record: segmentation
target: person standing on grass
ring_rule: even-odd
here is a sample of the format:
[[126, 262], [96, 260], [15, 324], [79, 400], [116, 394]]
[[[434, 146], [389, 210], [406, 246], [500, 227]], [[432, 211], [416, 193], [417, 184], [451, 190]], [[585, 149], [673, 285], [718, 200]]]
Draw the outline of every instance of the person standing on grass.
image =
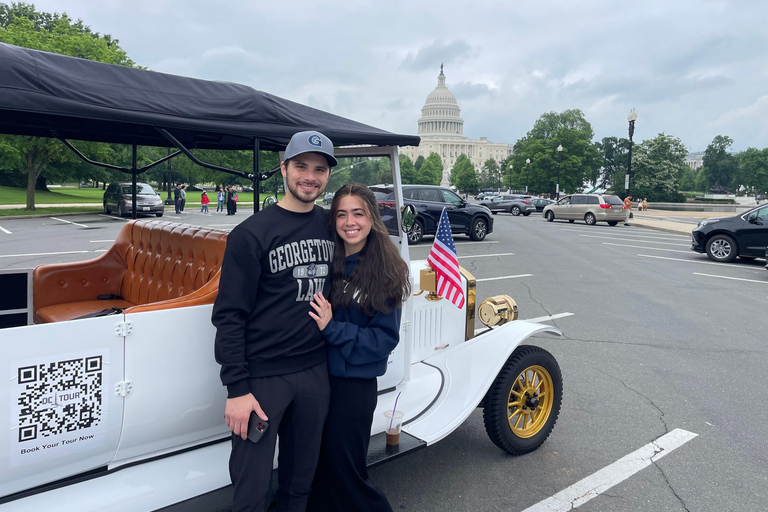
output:
[[225, 209], [224, 207], [226, 198], [226, 193], [222, 184], [217, 189], [217, 213], [223, 213]]
[[202, 203], [201, 213], [207, 214], [209, 213], [209, 209], [208, 204], [210, 203], [210, 199], [208, 198], [207, 193], [206, 191], [203, 191], [201, 195], [201, 205]]
[[[330, 269], [333, 262], [334, 246], [327, 210], [314, 204], [326, 187], [333, 166], [338, 164], [331, 141], [323, 134], [313, 131], [294, 134], [286, 149], [281, 171], [287, 186], [285, 197], [274, 206], [260, 211], [244, 219], [228, 236], [221, 268], [221, 283], [213, 308], [212, 322], [216, 329], [214, 357], [221, 366], [220, 378], [227, 391], [224, 419], [232, 432], [229, 470], [234, 489], [232, 512], [263, 512], [269, 504], [271, 479], [276, 440], [279, 433], [277, 511], [305, 511], [315, 472], [330, 393], [326, 344], [315, 321], [309, 315], [310, 303], [315, 293], [330, 294]], [[257, 443], [247, 438], [249, 420], [269, 423]]]

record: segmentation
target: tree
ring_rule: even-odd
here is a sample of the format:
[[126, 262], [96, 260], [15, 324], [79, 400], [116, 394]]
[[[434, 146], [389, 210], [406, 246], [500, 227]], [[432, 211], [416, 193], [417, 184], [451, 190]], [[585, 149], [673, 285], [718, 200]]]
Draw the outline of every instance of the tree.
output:
[[736, 158], [727, 151], [734, 142], [729, 136], [717, 135], [706, 149], [703, 159], [703, 169], [710, 185], [730, 186], [736, 172], [737, 166]]
[[436, 153], [432, 152], [425, 160], [417, 175], [417, 183], [429, 185], [439, 185], [442, 179], [443, 165], [440, 156]]
[[417, 183], [417, 170], [414, 165], [410, 158], [406, 155], [401, 153], [399, 156], [399, 160], [401, 179], [402, 184], [413, 184]]
[[743, 186], [747, 191], [764, 196], [768, 193], [768, 148], [759, 149], [750, 147], [736, 155], [738, 165], [738, 169], [736, 175], [736, 181], [737, 185]]
[[[118, 41], [110, 36], [94, 33], [80, 20], [73, 21], [65, 14], [37, 12], [32, 4], [14, 3], [10, 5], [0, 4], [0, 41], [8, 44], [125, 66], [136, 65], [119, 46]], [[13, 146], [17, 156], [11, 157], [27, 175], [27, 210], [34, 210], [35, 187], [40, 177], [44, 175], [50, 164], [57, 161], [72, 160], [58, 141], [46, 138], [13, 136], [0, 136], [4, 140], [3, 147]]]
[[421, 171], [420, 170], [422, 166], [425, 161], [425, 158], [421, 155], [420, 154], [414, 163], [414, 166], [417, 171]]
[[498, 163], [493, 159], [489, 158], [484, 162], [480, 172], [478, 181], [480, 188], [500, 188], [502, 176], [501, 173], [501, 169]]
[[654, 138], [646, 140], [634, 147], [632, 164], [633, 172], [631, 188], [631, 193], [636, 197], [646, 197], [655, 201], [680, 201], [679, 184], [687, 167], [683, 161], [688, 151], [680, 138], [661, 133]]
[[476, 193], [478, 190], [477, 174], [473, 164], [466, 155], [461, 153], [457, 159], [452, 168], [449, 180], [451, 184], [461, 191], [471, 193]]
[[607, 190], [611, 189], [615, 190], [619, 189], [623, 189], [625, 175], [628, 169], [628, 156], [629, 140], [624, 138], [610, 137], [604, 137], [601, 142], [595, 144], [601, 154], [603, 162], [596, 179], [593, 183]]

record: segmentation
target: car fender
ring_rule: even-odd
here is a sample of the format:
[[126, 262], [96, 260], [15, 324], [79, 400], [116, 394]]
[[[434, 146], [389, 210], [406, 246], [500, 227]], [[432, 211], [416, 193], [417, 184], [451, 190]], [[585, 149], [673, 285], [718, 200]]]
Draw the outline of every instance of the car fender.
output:
[[508, 359], [519, 345], [534, 334], [547, 333], [562, 335], [561, 331], [551, 326], [525, 321], [514, 321], [484, 333], [466, 342], [446, 349], [422, 362], [436, 368], [443, 374], [444, 384], [441, 393], [430, 409], [402, 427], [406, 432], [431, 444], [443, 439], [462, 424], [480, 403]]

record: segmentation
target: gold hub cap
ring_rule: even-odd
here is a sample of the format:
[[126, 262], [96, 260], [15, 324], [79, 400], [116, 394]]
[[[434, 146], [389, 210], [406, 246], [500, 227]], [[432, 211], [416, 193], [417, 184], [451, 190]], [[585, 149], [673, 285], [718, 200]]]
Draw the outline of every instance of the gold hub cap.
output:
[[509, 426], [514, 434], [521, 438], [530, 438], [539, 432], [546, 423], [552, 408], [554, 393], [553, 381], [548, 371], [541, 366], [535, 365], [527, 368], [518, 375], [512, 386], [508, 397], [507, 412]]

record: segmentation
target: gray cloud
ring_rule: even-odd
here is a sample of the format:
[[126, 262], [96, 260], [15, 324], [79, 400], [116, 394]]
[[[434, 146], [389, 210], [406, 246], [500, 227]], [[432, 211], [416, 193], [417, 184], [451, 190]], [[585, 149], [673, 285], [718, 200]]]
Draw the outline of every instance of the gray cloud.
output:
[[445, 64], [452, 63], [464, 57], [472, 56], [474, 52], [473, 48], [464, 40], [456, 40], [446, 43], [441, 40], [437, 40], [430, 44], [420, 47], [416, 54], [409, 52], [405, 59], [401, 62], [400, 69], [420, 72], [429, 69], [435, 69], [438, 64]]

